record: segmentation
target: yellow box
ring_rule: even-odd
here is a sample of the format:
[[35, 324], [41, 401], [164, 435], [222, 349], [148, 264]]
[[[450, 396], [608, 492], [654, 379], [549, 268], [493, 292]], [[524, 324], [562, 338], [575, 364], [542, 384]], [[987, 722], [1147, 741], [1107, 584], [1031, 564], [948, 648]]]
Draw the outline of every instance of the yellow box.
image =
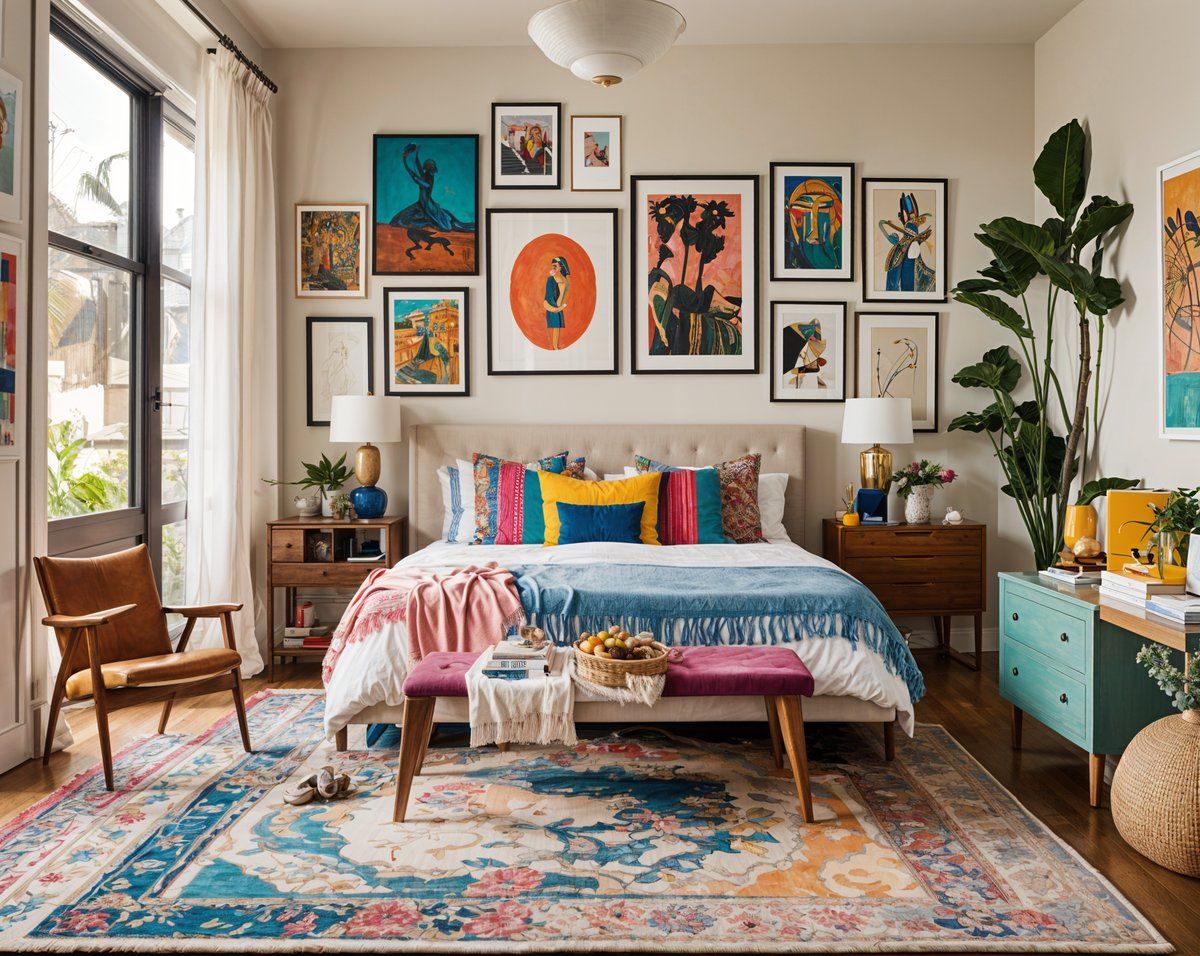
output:
[[1144, 557], [1150, 543], [1147, 524], [1135, 522], [1152, 522], [1154, 515], [1151, 505], [1162, 508], [1167, 502], [1168, 491], [1134, 490], [1112, 490], [1106, 494], [1106, 530], [1105, 545], [1108, 571], [1120, 571], [1132, 558], [1132, 550], [1137, 547]]

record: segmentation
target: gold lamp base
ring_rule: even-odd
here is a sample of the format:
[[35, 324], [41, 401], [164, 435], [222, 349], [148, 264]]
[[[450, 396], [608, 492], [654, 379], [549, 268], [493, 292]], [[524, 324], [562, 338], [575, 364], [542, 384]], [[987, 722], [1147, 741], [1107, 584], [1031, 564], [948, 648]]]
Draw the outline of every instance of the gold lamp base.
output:
[[885, 490], [889, 487], [893, 469], [893, 456], [891, 452], [876, 443], [872, 448], [860, 452], [860, 486], [864, 488]]
[[373, 486], [377, 484], [381, 471], [381, 460], [379, 448], [367, 442], [356, 450], [354, 474], [361, 486]]

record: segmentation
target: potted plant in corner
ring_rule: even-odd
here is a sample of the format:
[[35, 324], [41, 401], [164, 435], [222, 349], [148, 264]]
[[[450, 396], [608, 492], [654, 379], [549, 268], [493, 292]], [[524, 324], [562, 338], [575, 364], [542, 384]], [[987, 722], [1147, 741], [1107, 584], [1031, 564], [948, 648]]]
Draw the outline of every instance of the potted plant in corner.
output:
[[[1004, 216], [982, 225], [976, 237], [993, 256], [978, 277], [963, 281], [951, 292], [956, 301], [976, 308], [1014, 336], [1020, 358], [1005, 344], [987, 351], [979, 362], [962, 369], [952, 377], [959, 386], [989, 390], [995, 400], [981, 411], [959, 415], [948, 428], [987, 434], [1006, 478], [1001, 492], [1015, 500], [1039, 569], [1052, 567], [1061, 548], [1072, 483], [1084, 471], [1088, 452], [1094, 453], [1099, 423], [1099, 401], [1089, 404], [1093, 389], [1098, 400], [1105, 325], [1108, 314], [1124, 301], [1119, 281], [1102, 273], [1104, 253], [1114, 231], [1134, 212], [1131, 204], [1096, 195], [1087, 202], [1087, 136], [1079, 122], [1074, 119], [1051, 135], [1033, 167], [1034, 183], [1058, 213], [1039, 225]], [[1052, 360], [1060, 302], [1068, 304], [1078, 332], [1078, 358], [1061, 378]], [[1101, 478], [1084, 484], [1080, 499], [1086, 503], [1111, 489], [1136, 487], [1137, 479]], [[1028, 292], [1038, 276], [1047, 280], [1042, 326], [1035, 331]], [[1018, 403], [1012, 398], [1027, 371], [1033, 397]]]
[[336, 462], [332, 462], [327, 455], [323, 453], [319, 462], [311, 463], [302, 462], [305, 472], [305, 477], [296, 481], [285, 481], [277, 479], [262, 479], [270, 485], [298, 485], [304, 488], [317, 490], [321, 498], [321, 514], [326, 517], [333, 517], [332, 504], [335, 494], [345, 485], [352, 473], [346, 465], [346, 456], [345, 452]]

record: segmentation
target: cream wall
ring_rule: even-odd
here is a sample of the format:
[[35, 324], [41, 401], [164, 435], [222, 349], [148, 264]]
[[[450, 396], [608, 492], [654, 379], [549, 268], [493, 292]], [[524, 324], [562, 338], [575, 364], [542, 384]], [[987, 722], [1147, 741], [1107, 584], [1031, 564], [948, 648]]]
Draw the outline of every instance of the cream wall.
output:
[[1104, 409], [1097, 463], [1099, 472], [1140, 477], [1152, 488], [1200, 484], [1200, 443], [1157, 438], [1159, 389], [1157, 375], [1160, 340], [1158, 304], [1159, 228], [1156, 217], [1156, 167], [1200, 149], [1200, 109], [1195, 94], [1195, 69], [1188, 56], [1177, 55], [1180, 39], [1200, 35], [1200, 5], [1193, 0], [1158, 0], [1138, 5], [1136, 17], [1125, 0], [1085, 0], [1035, 44], [1035, 143], [1040, 144], [1053, 130], [1074, 115], [1086, 124], [1092, 141], [1091, 190], [1132, 202], [1136, 210], [1107, 268], [1124, 282], [1127, 304], [1116, 316], [1105, 343]]
[[[853, 161], [862, 176], [943, 176], [950, 179], [950, 269], [952, 281], [970, 274], [986, 261], [972, 235], [976, 224], [999, 215], [1031, 216], [1033, 48], [1026, 46], [819, 46], [679, 47], [630, 82], [606, 92], [550, 64], [534, 48], [269, 50], [265, 66], [281, 88], [272, 106], [276, 122], [284, 411], [283, 460], [288, 477], [300, 474], [299, 462], [330, 448], [326, 429], [305, 426], [305, 316], [373, 316], [377, 382], [383, 374], [382, 291], [387, 286], [435, 284], [445, 278], [371, 277], [367, 300], [304, 300], [293, 297], [293, 203], [300, 201], [371, 201], [371, 135], [376, 132], [482, 132], [481, 207], [610, 206], [620, 207], [621, 375], [606, 377], [487, 377], [485, 277], [452, 277], [471, 288], [471, 397], [396, 399], [407, 422], [803, 422], [809, 430], [808, 527], [792, 533], [819, 551], [821, 516], [832, 513], [847, 480], [857, 480], [857, 449], [839, 446], [842, 405], [772, 405], [766, 375], [631, 376], [628, 371], [628, 193], [488, 190], [489, 103], [527, 98], [563, 102], [564, 128], [572, 113], [617, 113], [625, 115], [625, 173], [755, 173], [760, 175], [761, 367], [767, 366], [767, 303], [772, 299], [848, 300], [851, 323], [862, 294], [857, 263], [854, 283], [769, 282], [767, 204], [770, 161]], [[935, 458], [964, 477], [934, 500], [937, 512], [951, 502], [992, 526], [991, 567], [1014, 567], [1025, 556], [1015, 529], [996, 529], [997, 472], [988, 443], [945, 434], [945, 424], [975, 401], [949, 378], [1000, 339], [991, 323], [966, 308], [941, 305], [940, 434], [918, 436], [915, 445], [898, 453]], [[386, 447], [383, 481], [397, 511], [406, 501], [406, 448]], [[896, 311], [928, 311], [931, 307], [913, 303]]]

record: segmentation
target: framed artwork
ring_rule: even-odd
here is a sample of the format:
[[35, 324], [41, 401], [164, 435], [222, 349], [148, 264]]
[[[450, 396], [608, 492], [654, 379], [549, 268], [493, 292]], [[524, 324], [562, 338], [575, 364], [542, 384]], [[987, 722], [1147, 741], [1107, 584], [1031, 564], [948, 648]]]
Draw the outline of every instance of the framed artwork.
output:
[[447, 395], [465, 396], [469, 394], [469, 357], [467, 346], [469, 339], [468, 288], [388, 288], [384, 290], [384, 321], [387, 347], [385, 394], [400, 396], [426, 395], [430, 396]]
[[571, 190], [576, 191], [621, 191], [623, 187], [623, 147], [622, 116], [571, 116]]
[[857, 358], [857, 396], [862, 397], [906, 397], [912, 400], [913, 432], [938, 432], [938, 313], [887, 313], [861, 312], [856, 314]]
[[852, 281], [854, 256], [853, 233], [855, 193], [853, 163], [821, 164], [771, 163], [770, 171], [771, 279], [776, 280]]
[[20, 437], [17, 410], [18, 351], [19, 323], [25, 309], [25, 284], [23, 280], [24, 260], [24, 242], [0, 233], [0, 457], [18, 453]]
[[771, 402], [843, 402], [847, 396], [847, 308], [846, 303], [787, 301], [771, 302], [771, 335], [770, 358]]
[[22, 180], [21, 159], [23, 148], [21, 131], [24, 124], [23, 84], [20, 80], [0, 68], [0, 219], [15, 222], [22, 222]]
[[328, 426], [330, 422], [331, 401], [333, 396], [346, 394], [361, 395], [373, 392], [373, 323], [371, 318], [307, 317], [307, 425], [312, 426]]
[[372, 271], [378, 275], [443, 274], [478, 275], [479, 136], [475, 134], [375, 134], [373, 149], [373, 208]]
[[758, 176], [729, 175], [725, 176], [631, 176], [632, 373], [754, 373], [758, 371], [757, 315], [758, 311]]
[[618, 331], [617, 209], [488, 209], [487, 218], [488, 334], [488, 374], [615, 374], [618, 370]]
[[867, 302], [946, 302], [948, 293], [946, 259], [947, 238], [946, 221], [947, 179], [863, 179], [863, 242], [864, 246], [863, 299]]
[[1159, 417], [1161, 438], [1200, 440], [1200, 292], [1195, 275], [1200, 266], [1200, 151], [1159, 168], [1157, 196], [1160, 250], [1159, 258], [1160, 315], [1159, 372]]
[[367, 206], [363, 204], [342, 204], [330, 205], [297, 203], [296, 208], [296, 296], [308, 298], [359, 298], [367, 295], [365, 243], [365, 224], [367, 220]]
[[556, 189], [560, 187], [560, 153], [561, 103], [492, 103], [492, 189]]

